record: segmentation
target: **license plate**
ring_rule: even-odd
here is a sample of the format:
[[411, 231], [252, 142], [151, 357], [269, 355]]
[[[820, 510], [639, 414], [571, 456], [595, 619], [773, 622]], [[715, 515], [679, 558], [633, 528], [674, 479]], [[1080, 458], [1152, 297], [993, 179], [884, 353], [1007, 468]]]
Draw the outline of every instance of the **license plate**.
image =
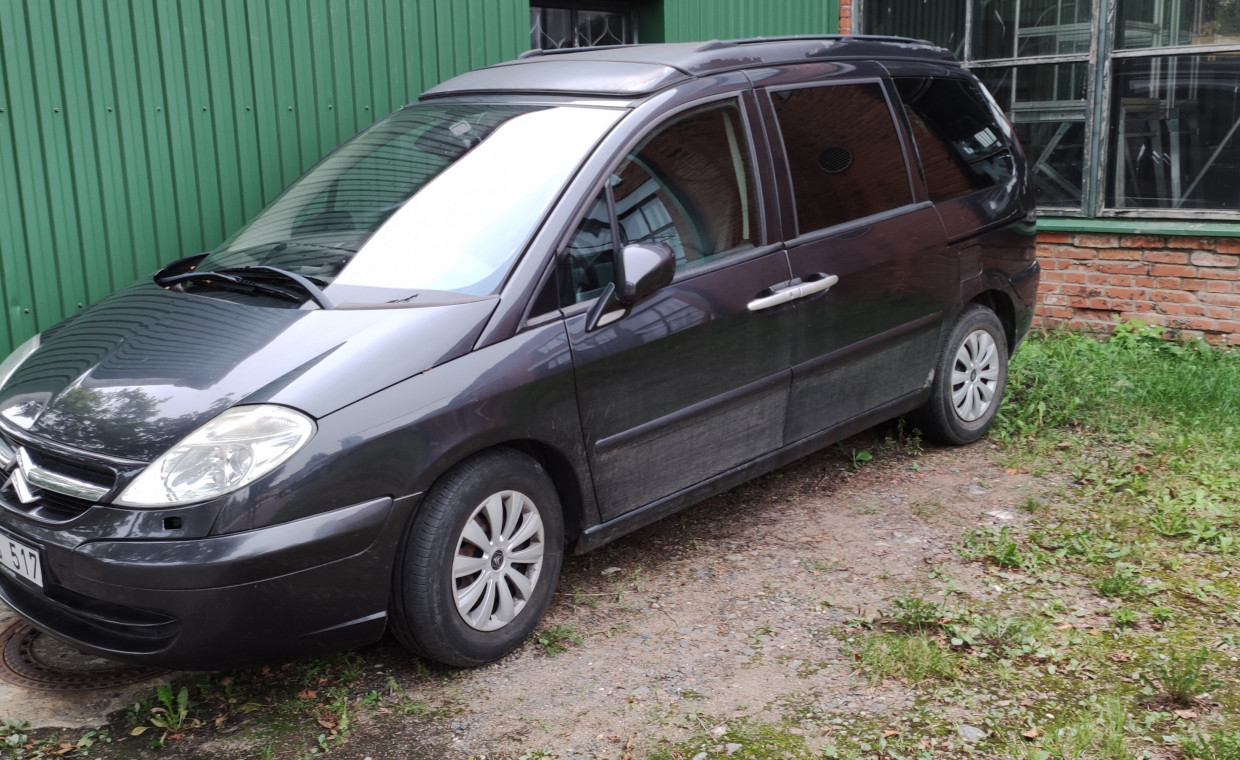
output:
[[11, 571], [17, 575], [41, 587], [43, 586], [40, 554], [39, 550], [0, 533], [0, 565]]

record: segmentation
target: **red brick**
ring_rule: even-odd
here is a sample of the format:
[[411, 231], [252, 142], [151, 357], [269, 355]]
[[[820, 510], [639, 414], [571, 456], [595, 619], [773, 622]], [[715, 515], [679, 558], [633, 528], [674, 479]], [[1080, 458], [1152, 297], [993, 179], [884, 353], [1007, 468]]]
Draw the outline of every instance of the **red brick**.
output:
[[1171, 326], [1181, 329], [1207, 331], [1217, 331], [1217, 321], [1211, 319], [1199, 317], [1191, 317], [1171, 321]]
[[1193, 277], [1197, 276], [1197, 268], [1189, 266], [1165, 265], [1156, 265], [1150, 268], [1150, 273], [1155, 276], [1186, 277]]
[[1147, 251], [1144, 256], [1144, 260], [1151, 263], [1172, 264], [1188, 264], [1188, 253], [1183, 253], [1168, 251]]
[[1064, 295], [1083, 298], [1096, 297], [1101, 293], [1101, 289], [1075, 285], [1066, 285], [1060, 290]]
[[1100, 249], [1097, 257], [1101, 260], [1115, 260], [1138, 261], [1142, 260], [1142, 251], [1138, 250], [1120, 248], [1118, 249]]
[[1240, 334], [1232, 334], [1227, 337], [1226, 341], [1227, 345], [1232, 346], [1240, 346]]
[[1100, 235], [1080, 234], [1075, 237], [1075, 244], [1080, 247], [1093, 248], [1113, 248], [1118, 246], [1119, 242], [1117, 237], [1112, 235]]
[[1119, 274], [1110, 276], [1110, 285], [1118, 287], [1132, 287], [1134, 284], [1134, 277], [1127, 275], [1117, 275]]
[[1208, 268], [1202, 268], [1196, 276], [1206, 279], [1229, 281], [1240, 281], [1240, 270], [1235, 270]]
[[1117, 299], [1143, 299], [1147, 295], [1144, 291], [1132, 288], [1108, 287], [1103, 290], [1103, 295], [1108, 298]]
[[1198, 296], [1201, 302], [1213, 305], [1224, 306], [1235, 308], [1240, 307], [1240, 295], [1234, 294], [1203, 293]]
[[1208, 293], [1228, 293], [1232, 292], [1233, 287], [1229, 282], [1223, 281], [1208, 281], [1206, 289]]
[[1068, 298], [1061, 294], [1045, 295], [1041, 300], [1041, 303], [1047, 306], [1066, 306], [1068, 303]]
[[1155, 278], [1147, 276], [1138, 276], [1134, 278], [1133, 284], [1138, 287], [1151, 288], [1156, 287], [1156, 282]]
[[1184, 278], [1181, 282], [1181, 289], [1182, 289], [1188, 292], [1195, 292], [1204, 290], [1206, 281], [1198, 279]]
[[1156, 286], [1158, 288], [1163, 289], [1180, 290], [1182, 280], [1179, 278], [1158, 278]]
[[1189, 303], [1195, 300], [1192, 296], [1182, 291], [1172, 290], [1158, 290], [1150, 293], [1150, 300], [1154, 302], [1163, 303]]
[[1216, 249], [1219, 254], [1240, 254], [1240, 239], [1221, 239], [1217, 241]]
[[1109, 284], [1110, 278], [1110, 274], [1095, 272], [1086, 273], [1085, 279], [1087, 284], [1099, 286]]
[[1078, 271], [1065, 271], [1060, 274], [1065, 283], [1085, 284], [1086, 280], [1086, 273]]
[[1183, 304], [1173, 303], [1160, 303], [1156, 305], [1156, 311], [1161, 314], [1174, 315], [1178, 316], [1183, 314], [1185, 310], [1185, 306]]
[[1126, 248], [1162, 248], [1165, 244], [1164, 239], [1160, 237], [1144, 236], [1125, 236], [1120, 238], [1120, 246]]
[[1212, 306], [1204, 309], [1205, 316], [1217, 319], [1231, 319], [1236, 316], [1236, 310], [1231, 308], [1218, 306]]
[[1070, 246], [1047, 246], [1044, 253], [1042, 255], [1053, 258], [1082, 260], [1095, 258], [1095, 252], [1091, 250], [1085, 250], [1081, 248]]
[[1240, 333], [1240, 321], [1230, 320], [1220, 320], [1218, 323], [1219, 330], [1222, 332], [1235, 333]]
[[1039, 245], [1044, 244], [1064, 244], [1072, 242], [1072, 234], [1065, 232], [1051, 232], [1037, 232], [1037, 242]]
[[1171, 237], [1167, 239], [1166, 245], [1168, 248], [1185, 249], [1209, 250], [1215, 247], [1212, 241], [1207, 239], [1183, 237]]
[[1091, 270], [1110, 275], [1118, 274], [1131, 275], [1137, 275], [1144, 274], [1148, 271], [1146, 265], [1140, 263], [1126, 262], [1108, 262], [1106, 263], [1092, 263], [1088, 265]]
[[1233, 268], [1240, 264], [1240, 256], [1230, 255], [1223, 255], [1207, 253], [1194, 253], [1191, 257], [1191, 263], [1200, 267]]

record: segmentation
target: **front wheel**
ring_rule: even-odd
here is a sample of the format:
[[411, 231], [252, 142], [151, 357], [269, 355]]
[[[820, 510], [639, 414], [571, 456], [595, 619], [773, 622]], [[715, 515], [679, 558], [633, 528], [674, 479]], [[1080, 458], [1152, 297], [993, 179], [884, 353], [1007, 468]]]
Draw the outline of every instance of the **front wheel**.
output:
[[936, 367], [931, 394], [925, 405], [910, 415], [910, 422], [928, 437], [939, 442], [956, 445], [971, 443], [983, 436], [995, 419], [1006, 385], [1008, 366], [1008, 348], [1005, 332], [997, 316], [989, 308], [971, 303], [962, 311], [952, 329]]
[[562, 563], [563, 532], [561, 507], [555, 489], [541, 464], [516, 450], [499, 449], [482, 453], [450, 469], [428, 493], [410, 525], [396, 571], [392, 621], [394, 634], [408, 649], [428, 659], [455, 666], [472, 666], [498, 659], [521, 644], [539, 622], [551, 598]]

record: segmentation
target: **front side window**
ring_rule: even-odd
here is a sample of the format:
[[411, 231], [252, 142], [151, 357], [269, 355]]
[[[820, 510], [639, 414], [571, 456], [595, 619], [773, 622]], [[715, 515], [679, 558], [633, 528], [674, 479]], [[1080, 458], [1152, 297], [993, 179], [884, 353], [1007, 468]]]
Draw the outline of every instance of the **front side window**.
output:
[[909, 178], [894, 121], [880, 84], [872, 82], [779, 90], [771, 93], [786, 154], [793, 188], [799, 235], [904, 206], [912, 200]]
[[572, 302], [596, 297], [612, 278], [615, 249], [634, 243], [656, 241], [666, 243], [675, 253], [678, 271], [698, 266], [758, 245], [760, 232], [759, 207], [747, 132], [737, 102], [726, 101], [697, 108], [672, 117], [630, 152], [608, 178], [618, 226], [618, 241], [613, 236], [605, 190], [595, 201], [566, 247], [565, 256]]
[[259, 265], [280, 267], [312, 279], [352, 302], [377, 302], [404, 299], [423, 291], [445, 291], [473, 296], [496, 292], [538, 224], [575, 170], [624, 111], [611, 109], [478, 103], [474, 104], [419, 104], [402, 109], [364, 131], [300, 178], [251, 222], [198, 265], [204, 272]]

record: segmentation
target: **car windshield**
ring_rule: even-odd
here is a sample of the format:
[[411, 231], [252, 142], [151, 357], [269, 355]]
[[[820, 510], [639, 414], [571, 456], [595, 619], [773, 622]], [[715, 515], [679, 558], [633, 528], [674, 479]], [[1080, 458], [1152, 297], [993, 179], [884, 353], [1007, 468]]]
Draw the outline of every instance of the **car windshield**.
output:
[[403, 108], [356, 136], [300, 178], [257, 217], [197, 265], [200, 272], [255, 266], [277, 267], [309, 278], [351, 301], [388, 301], [425, 291], [444, 291], [481, 296], [496, 292], [541, 219], [583, 159], [621, 115], [619, 110], [582, 107], [472, 103], [468, 104], [417, 104]]

